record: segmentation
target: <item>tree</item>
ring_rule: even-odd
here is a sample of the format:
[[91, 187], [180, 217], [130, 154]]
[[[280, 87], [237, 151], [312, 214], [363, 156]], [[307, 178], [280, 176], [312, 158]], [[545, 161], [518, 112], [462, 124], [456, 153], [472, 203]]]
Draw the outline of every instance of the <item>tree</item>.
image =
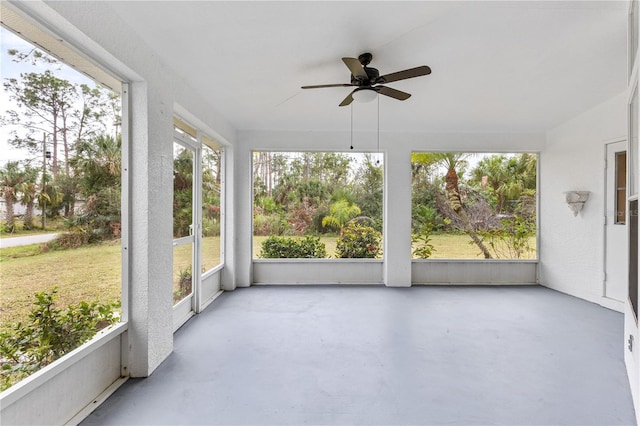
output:
[[193, 156], [191, 151], [185, 148], [180, 148], [179, 152], [174, 157], [174, 177], [173, 182], [174, 186], [173, 195], [173, 231], [176, 238], [188, 235], [193, 221], [192, 211], [193, 177]]
[[19, 162], [15, 161], [8, 161], [0, 171], [0, 186], [5, 203], [6, 208], [5, 217], [5, 230], [12, 233], [15, 229], [14, 206], [17, 201], [18, 186], [22, 181], [24, 177], [22, 170], [20, 168]]
[[535, 195], [536, 189], [536, 155], [524, 153], [510, 156], [502, 155], [495, 155], [482, 159], [475, 168], [471, 171], [472, 180], [482, 187], [484, 181], [496, 198], [496, 209], [497, 213], [501, 213], [505, 212], [512, 213], [515, 206], [522, 195]]
[[358, 216], [361, 212], [360, 208], [356, 205], [352, 204], [345, 200], [343, 198], [330, 206], [330, 215], [324, 217], [322, 221], [322, 226], [329, 226], [338, 228], [342, 231], [345, 224], [350, 220]]
[[38, 169], [26, 165], [23, 174], [23, 179], [16, 187], [17, 192], [19, 195], [19, 201], [26, 207], [23, 222], [23, 229], [28, 230], [33, 229], [33, 223], [35, 204], [37, 198], [38, 186], [37, 188]]
[[78, 178], [78, 191], [85, 201], [83, 211], [74, 219], [73, 224], [85, 224], [105, 238], [113, 236], [119, 232], [120, 219], [121, 169], [121, 138], [102, 135], [92, 140], [81, 142], [78, 146], [72, 164]]
[[[58, 192], [63, 194], [63, 205], [66, 217], [73, 217], [77, 188], [77, 180], [71, 173], [71, 162], [76, 144], [95, 138], [98, 134], [106, 134], [105, 118], [111, 117], [117, 133], [120, 122], [119, 95], [99, 87], [72, 83], [57, 76], [56, 69], [63, 67], [55, 59], [35, 48], [23, 53], [14, 49], [9, 51], [15, 62], [29, 62], [40, 67], [49, 68], [42, 72], [21, 73], [19, 78], [5, 78], [3, 85], [11, 100], [17, 105], [18, 109], [7, 111], [0, 119], [2, 126], [13, 126], [10, 143], [15, 147], [26, 150], [32, 154], [31, 160], [41, 161], [43, 151], [49, 152], [51, 156], [51, 182], [58, 187]], [[51, 191], [43, 190], [41, 198], [46, 202], [46, 193]], [[44, 134], [42, 140], [39, 134]]]
[[55, 177], [58, 173], [59, 164], [58, 153], [58, 144], [62, 136], [65, 147], [66, 162], [68, 158], [68, 149], [66, 137], [67, 129], [63, 125], [77, 95], [75, 88], [72, 84], [65, 80], [57, 78], [49, 69], [42, 73], [20, 73], [20, 79], [10, 78], [4, 82], [5, 91], [9, 93], [11, 99], [25, 110], [20, 113], [10, 113], [3, 124], [17, 125], [21, 126], [27, 130], [26, 137], [18, 137], [14, 131], [14, 139], [10, 142], [15, 146], [20, 148], [25, 147], [34, 152], [41, 150], [40, 142], [32, 138], [34, 133], [45, 132], [52, 137], [52, 172]]
[[466, 158], [471, 154], [456, 152], [435, 152], [433, 153], [421, 153], [417, 155], [412, 155], [412, 161], [423, 163], [424, 167], [440, 166], [446, 168], [445, 181], [445, 196], [448, 204], [457, 217], [461, 220], [463, 230], [471, 239], [481, 251], [486, 259], [492, 258], [491, 254], [478, 235], [465, 209], [462, 198], [460, 194], [459, 177], [458, 170], [464, 169], [466, 165]]
[[357, 171], [353, 181], [354, 193], [356, 203], [361, 209], [361, 214], [370, 218], [374, 221], [378, 230], [380, 230], [382, 224], [383, 204], [383, 170], [381, 165], [373, 162], [370, 154], [365, 154], [364, 161]]

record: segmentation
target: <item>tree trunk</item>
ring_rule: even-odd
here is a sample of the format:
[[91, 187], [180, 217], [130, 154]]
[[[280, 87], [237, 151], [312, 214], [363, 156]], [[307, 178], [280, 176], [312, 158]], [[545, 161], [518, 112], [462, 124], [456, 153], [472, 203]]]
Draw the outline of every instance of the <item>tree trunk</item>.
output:
[[29, 201], [26, 205], [26, 209], [24, 217], [24, 222], [23, 226], [24, 230], [33, 229], [33, 219], [34, 205], [34, 201]]
[[449, 167], [446, 175], [445, 176], [445, 192], [448, 203], [454, 212], [459, 216], [463, 223], [465, 233], [467, 234], [483, 253], [485, 259], [491, 259], [492, 257], [489, 251], [477, 235], [463, 206], [459, 190], [458, 176], [454, 167]]
[[5, 225], [8, 232], [12, 232], [15, 225], [14, 216], [14, 205], [16, 201], [12, 188], [10, 190], [9, 188], [4, 191], [4, 196], [6, 208], [5, 217]]

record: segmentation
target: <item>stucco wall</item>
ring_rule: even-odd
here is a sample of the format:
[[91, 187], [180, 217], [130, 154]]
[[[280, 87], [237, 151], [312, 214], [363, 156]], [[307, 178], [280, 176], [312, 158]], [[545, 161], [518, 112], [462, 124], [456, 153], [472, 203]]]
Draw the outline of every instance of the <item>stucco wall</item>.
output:
[[[540, 259], [541, 263], [540, 280], [542, 285], [591, 301], [598, 303], [602, 295], [604, 252], [604, 185], [605, 143], [626, 139], [626, 95], [621, 94], [548, 131], [546, 148], [540, 154]], [[576, 218], [566, 205], [564, 190], [586, 190], [591, 192], [589, 200], [580, 214]]]

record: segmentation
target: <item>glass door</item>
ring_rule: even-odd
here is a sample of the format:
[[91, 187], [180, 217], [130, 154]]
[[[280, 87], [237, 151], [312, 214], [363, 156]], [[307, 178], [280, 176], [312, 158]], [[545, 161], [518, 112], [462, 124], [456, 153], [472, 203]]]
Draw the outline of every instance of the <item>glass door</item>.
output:
[[198, 147], [196, 139], [187, 133], [176, 130], [173, 147], [173, 292], [174, 314], [174, 329], [179, 328], [193, 313], [194, 295], [199, 275], [196, 260], [196, 250], [197, 220], [195, 216], [197, 200], [194, 188], [198, 188], [196, 182], [197, 176], [196, 167], [197, 163]]

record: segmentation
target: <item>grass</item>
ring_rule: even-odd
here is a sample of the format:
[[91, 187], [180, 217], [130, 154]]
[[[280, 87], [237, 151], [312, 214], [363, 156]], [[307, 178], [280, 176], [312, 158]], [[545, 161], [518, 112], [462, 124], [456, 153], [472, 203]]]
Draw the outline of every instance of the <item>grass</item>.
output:
[[[0, 274], [2, 290], [0, 294], [0, 329], [5, 329], [15, 322], [27, 320], [33, 304], [35, 293], [58, 288], [58, 303], [61, 308], [84, 300], [89, 301], [97, 300], [102, 303], [112, 302], [120, 299], [121, 291], [121, 249], [119, 241], [76, 249], [42, 252], [40, 245], [33, 245], [13, 247], [0, 250]], [[432, 258], [469, 259], [478, 259], [483, 258], [479, 250], [466, 235], [454, 235], [441, 234], [432, 236], [432, 243], [435, 249]], [[178, 285], [180, 272], [191, 268], [192, 261], [191, 245], [174, 247], [173, 276], [174, 291], [180, 290]], [[209, 269], [220, 263], [220, 237], [208, 237], [203, 240], [203, 269]], [[328, 256], [335, 257], [336, 237], [324, 237], [319, 238], [325, 245]], [[261, 249], [261, 243], [268, 237], [256, 236], [253, 241], [253, 255], [256, 259]], [[535, 248], [535, 237], [529, 243]], [[533, 252], [530, 257], [536, 257]]]
[[66, 231], [67, 228], [64, 222], [64, 218], [59, 217], [53, 218], [47, 218], [47, 225], [44, 231], [41, 225], [41, 220], [40, 216], [36, 216], [33, 221], [34, 228], [29, 230], [23, 230], [23, 221], [17, 219], [15, 222], [15, 228], [13, 232], [6, 232], [3, 226], [0, 226], [0, 238], [8, 238], [22, 236], [46, 234], [46, 233]]
[[120, 257], [121, 249], [118, 241], [95, 246], [89, 246], [71, 250], [53, 251], [27, 256], [26, 254], [36, 252], [33, 245], [4, 249], [0, 263], [2, 283], [2, 290], [0, 300], [0, 309], [1, 327], [4, 328], [19, 321], [25, 322], [32, 308], [35, 293], [58, 288], [58, 301], [60, 308], [84, 301], [98, 300], [101, 304], [120, 300], [120, 269], [121, 262]]
[[[431, 258], [436, 259], [483, 259], [484, 257], [479, 249], [466, 234], [435, 234], [431, 236], [431, 242], [435, 249], [432, 254]], [[529, 245], [534, 249], [522, 258], [532, 259], [536, 257], [536, 238], [532, 237], [529, 241]]]

